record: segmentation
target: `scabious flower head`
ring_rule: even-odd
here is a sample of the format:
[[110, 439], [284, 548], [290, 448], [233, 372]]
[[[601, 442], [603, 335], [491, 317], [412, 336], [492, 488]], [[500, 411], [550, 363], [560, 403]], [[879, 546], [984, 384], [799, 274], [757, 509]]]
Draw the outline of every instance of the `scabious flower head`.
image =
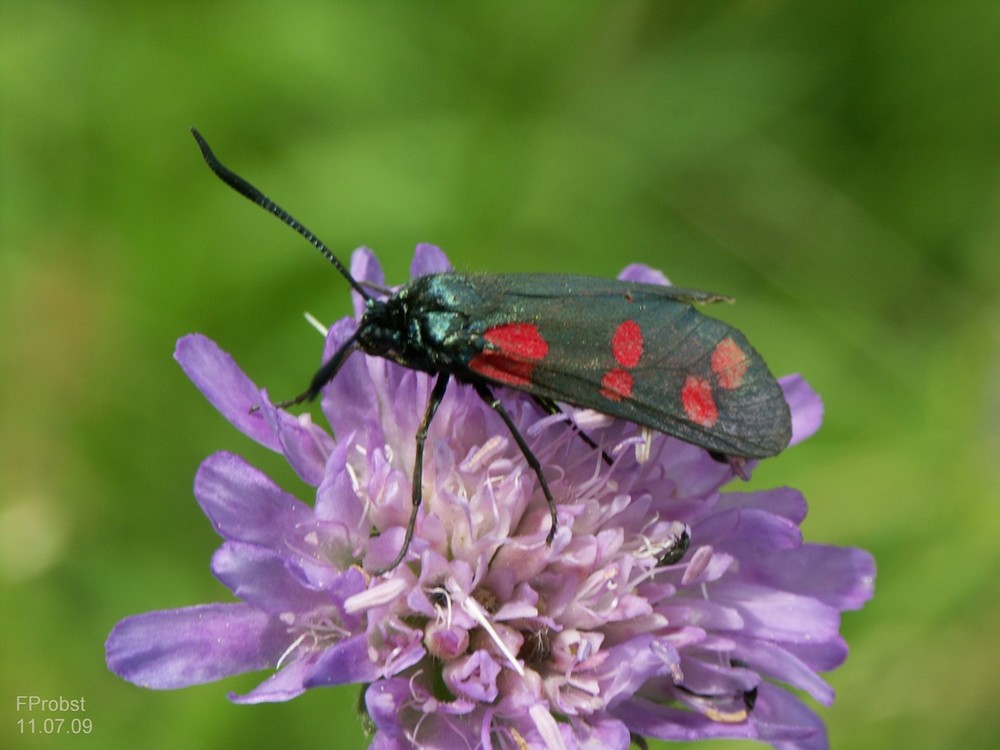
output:
[[[424, 456], [423, 499], [412, 543], [402, 565], [376, 579], [365, 573], [388, 564], [400, 548], [409, 516], [416, 431], [430, 392], [430, 376], [355, 353], [322, 394], [322, 410], [334, 433], [276, 407], [212, 341], [196, 334], [179, 340], [175, 357], [200, 390], [243, 433], [285, 456], [315, 497], [311, 506], [301, 502], [235, 454], [217, 453], [205, 460], [195, 477], [195, 497], [225, 541], [212, 559], [212, 572], [241, 600], [138, 615], [116, 624], [106, 646], [110, 669], [142, 687], [178, 688], [253, 670], [272, 672], [254, 691], [230, 698], [239, 703], [288, 700], [315, 686], [361, 683], [374, 748], [626, 748], [635, 735], [663, 739], [752, 738], [783, 748], [825, 748], [824, 724], [790, 687], [828, 705], [834, 694], [818, 673], [838, 667], [848, 651], [839, 631], [839, 612], [860, 607], [873, 592], [874, 560], [863, 550], [804, 543], [799, 528], [807, 507], [800, 493], [788, 488], [751, 492], [723, 492], [734, 471], [693, 445], [584, 410], [569, 413], [602, 450], [595, 450], [566, 425], [565, 416], [545, 414], [528, 396], [504, 389], [501, 397], [539, 460], [558, 504], [559, 530], [548, 547], [549, 513], [536, 479], [500, 418], [470, 388], [452, 383], [432, 423]], [[793, 444], [815, 432], [822, 418], [819, 400], [798, 375], [781, 380], [793, 417]], [[449, 270], [441, 250], [422, 244], [413, 263], [414, 276]], [[353, 256], [352, 274], [382, 286], [381, 269], [364, 248]], [[356, 323], [346, 318], [329, 329], [326, 356], [348, 339]], [[630, 265], [623, 278], [664, 284], [662, 274]]]

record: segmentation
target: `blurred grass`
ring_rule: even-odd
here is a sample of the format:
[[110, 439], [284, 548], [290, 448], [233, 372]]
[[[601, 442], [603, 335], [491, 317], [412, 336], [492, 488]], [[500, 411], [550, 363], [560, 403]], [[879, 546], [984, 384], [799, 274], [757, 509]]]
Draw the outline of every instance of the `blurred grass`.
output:
[[[831, 677], [839, 701], [823, 711], [834, 748], [990, 747], [998, 745], [998, 511], [1000, 148], [1000, 11], [994, 3], [498, 3], [229, 3], [15, 2], [3, 7], [0, 34], [0, 588], [6, 616], [0, 622], [0, 745], [13, 748], [98, 747], [365, 746], [353, 714], [356, 689], [318, 691], [283, 706], [233, 707], [223, 694], [251, 688], [256, 675], [170, 694], [142, 691], [106, 673], [102, 647], [109, 628], [127, 614], [226, 597], [206, 567], [217, 540], [190, 495], [199, 460], [218, 448], [241, 452], [292, 489], [299, 487], [281, 463], [225, 426], [170, 360], [175, 338], [196, 329], [212, 336], [274, 394], [298, 393], [321, 353], [317, 336], [300, 319], [305, 309], [328, 321], [348, 311], [346, 286], [302, 241], [220, 185], [206, 170], [186, 129], [198, 125], [225, 161], [259, 185], [345, 255], [358, 244], [373, 246], [395, 282], [405, 278], [414, 243], [435, 241], [462, 269], [576, 271], [609, 276], [633, 260], [661, 267], [678, 283], [732, 294], [740, 303], [715, 312], [744, 329], [778, 372], [801, 371], [826, 399], [826, 422], [818, 437], [759, 468], [757, 484], [800, 486], [810, 500], [809, 539], [870, 548], [880, 564], [876, 599], [843, 622], [853, 653]], [[87, 739], [18, 736], [13, 695], [84, 696], [96, 729]]]

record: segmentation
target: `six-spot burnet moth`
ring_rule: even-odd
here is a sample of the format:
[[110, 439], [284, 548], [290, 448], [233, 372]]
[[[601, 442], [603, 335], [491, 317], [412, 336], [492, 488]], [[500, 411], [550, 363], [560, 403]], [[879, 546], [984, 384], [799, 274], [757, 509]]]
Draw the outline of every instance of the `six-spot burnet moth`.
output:
[[[363, 286], [316, 236], [248, 182], [222, 165], [198, 132], [192, 130], [207, 164], [224, 182], [304, 236], [334, 265], [366, 303], [362, 318], [350, 339], [322, 365], [306, 391], [280, 406], [288, 406], [315, 398], [354, 350], [437, 376], [417, 432], [412, 489], [412, 508], [402, 547], [392, 562], [375, 574], [395, 569], [407, 552], [421, 501], [423, 452], [428, 429], [451, 378], [470, 386], [502, 418], [537, 479], [550, 509], [551, 525], [547, 540], [550, 544], [557, 528], [556, 505], [541, 466], [493, 388], [502, 385], [528, 393], [551, 414], [560, 412], [557, 402], [588, 408], [668, 434], [704, 448], [740, 468], [742, 460], [775, 455], [788, 445], [791, 434], [790, 411], [777, 381], [739, 330], [696, 311], [692, 304], [723, 300], [719, 295], [674, 287], [560, 274], [482, 274], [444, 273], [415, 278], [391, 295], [377, 294]], [[685, 540], [677, 540], [682, 557]], [[579, 435], [596, 448], [585, 432]]]

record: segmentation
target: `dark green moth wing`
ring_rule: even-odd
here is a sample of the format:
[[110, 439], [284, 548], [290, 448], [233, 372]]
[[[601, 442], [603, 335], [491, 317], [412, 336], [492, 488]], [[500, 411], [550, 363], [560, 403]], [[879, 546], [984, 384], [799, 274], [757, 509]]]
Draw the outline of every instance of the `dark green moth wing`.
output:
[[471, 374], [545, 398], [588, 408], [643, 425], [725, 455], [754, 459], [774, 455], [787, 446], [791, 435], [790, 412], [779, 385], [764, 361], [738, 329], [699, 312], [691, 303], [725, 299], [716, 295], [687, 289], [578, 276], [515, 274], [461, 277], [477, 294], [476, 314], [469, 324], [480, 348], [466, 363]]

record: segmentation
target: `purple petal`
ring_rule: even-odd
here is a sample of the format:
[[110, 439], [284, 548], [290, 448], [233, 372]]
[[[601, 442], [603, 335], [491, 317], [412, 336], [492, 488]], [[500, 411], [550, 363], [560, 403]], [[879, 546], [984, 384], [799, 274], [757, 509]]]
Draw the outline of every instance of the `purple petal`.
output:
[[635, 263], [629, 265], [618, 274], [618, 279], [624, 281], [631, 281], [650, 284], [661, 285], [671, 285], [666, 276], [659, 270], [644, 264]]
[[327, 522], [343, 529], [345, 536], [350, 537], [359, 534], [368, 535], [364, 502], [353, 487], [350, 473], [347, 469], [347, 453], [352, 447], [352, 436], [349, 435], [336, 447], [328, 460], [324, 479], [317, 490], [315, 513], [317, 520]]
[[713, 721], [700, 714], [667, 706], [642, 698], [634, 698], [615, 707], [611, 713], [625, 721], [633, 733], [669, 741], [688, 741], [704, 739], [738, 738], [755, 739], [771, 743], [782, 750], [824, 750], [827, 746], [824, 726], [818, 716], [789, 692], [763, 681], [760, 685], [755, 709], [744, 722], [726, 723]]
[[351, 256], [350, 271], [352, 276], [360, 282], [381, 286], [385, 284], [384, 274], [379, 261], [370, 248], [362, 246], [355, 249]]
[[772, 642], [746, 639], [741, 639], [738, 650], [739, 658], [755, 671], [759, 673], [788, 684], [807, 692], [816, 700], [824, 705], [830, 705], [834, 697], [833, 689], [805, 662], [786, 649]]
[[410, 271], [412, 278], [435, 274], [452, 272], [452, 265], [443, 251], [435, 245], [426, 243], [420, 243], [416, 247]]
[[453, 660], [467, 652], [469, 643], [469, 634], [468, 629], [451, 626], [431, 620], [425, 627], [424, 643], [430, 655], [443, 660]]
[[785, 398], [789, 405], [792, 416], [792, 435], [790, 446], [799, 443], [812, 436], [821, 427], [824, 411], [823, 402], [819, 396], [799, 374], [792, 374], [779, 379]]
[[760, 685], [753, 716], [758, 730], [759, 739], [772, 744], [776, 750], [827, 750], [828, 746], [825, 727], [820, 717], [792, 693], [769, 683], [765, 682]]
[[725, 511], [714, 515], [695, 526], [697, 541], [702, 544], [708, 544], [731, 553], [738, 558], [753, 561], [755, 555], [790, 550], [797, 551], [801, 548], [802, 538], [800, 527], [793, 521], [757, 508], [744, 508]]
[[[384, 445], [379, 426], [378, 419], [381, 408], [378, 389], [374, 386], [366, 355], [356, 352], [348, 356], [335, 378], [324, 388], [322, 395], [322, 410], [338, 440], [349, 435], [353, 435], [353, 442], [361, 443], [366, 449]], [[350, 319], [345, 319], [333, 324], [327, 337], [326, 356], [330, 356], [355, 331], [356, 323]]]
[[212, 569], [217, 578], [239, 598], [272, 615], [280, 615], [288, 613], [306, 613], [323, 606], [330, 607], [330, 600], [325, 594], [304, 588], [289, 571], [285, 557], [263, 547], [236, 542], [226, 542], [213, 556]]
[[842, 636], [822, 642], [793, 644], [785, 642], [782, 647], [812, 669], [818, 671], [827, 671], [837, 668], [845, 661], [848, 654], [848, 647]]
[[355, 683], [371, 683], [382, 677], [382, 665], [371, 660], [367, 633], [360, 633], [346, 639], [323, 651], [314, 664], [309, 676], [305, 682], [307, 688]]
[[715, 722], [700, 714], [679, 708], [672, 707], [641, 697], [634, 697], [629, 700], [621, 702], [610, 710], [611, 714], [625, 723], [634, 734], [669, 741], [693, 741], [705, 739], [739, 738], [757, 739], [756, 727], [751, 722], [731, 723]]
[[238, 429], [257, 442], [275, 451], [280, 451], [281, 447], [277, 437], [259, 412], [250, 410], [261, 406], [261, 396], [259, 390], [235, 363], [231, 356], [219, 348], [217, 344], [201, 334], [191, 334], [178, 340], [175, 351], [175, 359], [196, 386], [220, 413]]
[[721, 711], [728, 712], [739, 711], [738, 704], [743, 702], [743, 696], [749, 691], [757, 688], [761, 681], [760, 676], [749, 669], [722, 665], [717, 655], [712, 652], [706, 660], [695, 658], [687, 658], [683, 664], [683, 685], [695, 693], [715, 696], [717, 705]]
[[324, 343], [323, 357], [322, 358], [324, 363], [331, 357], [350, 339], [357, 329], [357, 321], [350, 317], [345, 317], [333, 323], [328, 330]]
[[[480, 742], [477, 723], [485, 733], [488, 729], [488, 723], [475, 714], [463, 723], [453, 720], [452, 715], [468, 714], [474, 705], [458, 701], [447, 703], [424, 697], [425, 704], [418, 700], [417, 693], [425, 695], [423, 686], [415, 686], [412, 680], [403, 677], [377, 681], [369, 686], [365, 694], [365, 702], [368, 713], [378, 730], [368, 750], [411, 750], [416, 747], [425, 750], [453, 750], [457, 748], [489, 746]], [[483, 739], [489, 744], [489, 737], [484, 734]], [[493, 743], [494, 748], [502, 747]]]
[[502, 668], [487, 651], [480, 649], [472, 654], [452, 661], [445, 665], [443, 672], [444, 681], [455, 695], [482, 702], [492, 703], [498, 697], [497, 678]]
[[238, 456], [224, 452], [218, 452], [205, 460], [200, 466], [195, 479], [194, 492], [198, 502], [222, 538], [263, 545], [275, 549], [283, 548], [287, 536], [299, 525], [312, 521], [312, 512], [309, 507], [284, 491], [265, 475]]
[[384, 731], [377, 731], [367, 749], [368, 750], [413, 750], [414, 746], [405, 736], [389, 737]]
[[[369, 283], [379, 287], [384, 286], [384, 274], [378, 260], [368, 247], [359, 247], [352, 253], [350, 265], [351, 275], [362, 284]], [[351, 296], [356, 318], [360, 319], [364, 311], [366, 303], [355, 291]]]
[[712, 596], [716, 603], [731, 607], [739, 612], [744, 621], [744, 632], [754, 637], [796, 643], [823, 641], [838, 637], [840, 618], [837, 610], [807, 595], [797, 595], [741, 581], [725, 578], [712, 585]]
[[113, 628], [106, 645], [107, 665], [112, 672], [140, 686], [156, 689], [175, 689], [217, 680], [228, 676], [265, 668], [274, 664], [287, 647], [289, 638], [283, 625], [263, 612], [246, 604], [211, 604], [142, 614], [124, 619]]
[[788, 487], [772, 489], [754, 492], [735, 492], [725, 493], [720, 496], [716, 509], [720, 511], [731, 508], [757, 508], [785, 518], [799, 525], [806, 517], [808, 508], [805, 499], [799, 491]]
[[815, 544], [806, 544], [794, 552], [775, 551], [771, 553], [762, 553], [762, 561], [756, 568], [755, 578], [761, 582], [791, 592], [811, 597], [839, 610], [857, 610], [874, 595], [875, 561], [871, 554], [862, 549]]
[[[396, 739], [402, 737], [403, 731], [400, 721], [400, 715], [404, 706], [411, 700], [411, 691], [408, 681], [404, 678], [392, 678], [371, 683], [365, 692], [365, 702], [368, 713], [374, 723], [378, 727], [379, 735], [384, 735], [388, 738]], [[406, 747], [412, 746], [408, 743]]]
[[671, 600], [667, 600], [657, 610], [666, 617], [673, 627], [691, 625], [705, 630], [740, 631], [744, 626], [743, 619], [733, 606], [723, 606], [720, 602], [701, 599], [691, 599], [677, 597]]
[[574, 737], [576, 750], [626, 750], [630, 747], [631, 739], [629, 728], [622, 722], [605, 714], [599, 714], [588, 719], [586, 723], [586, 731], [575, 733]]
[[296, 416], [275, 407], [265, 399], [261, 406], [261, 411], [273, 433], [277, 435], [282, 451], [292, 467], [303, 481], [317, 487], [323, 478], [326, 459], [333, 447], [333, 442], [323, 429], [312, 423], [310, 415], [306, 413]]
[[680, 657], [676, 649], [665, 640], [657, 640], [645, 634], [608, 649], [607, 676], [602, 680], [601, 697], [607, 704], [621, 698], [630, 696], [652, 677], [662, 674], [670, 674], [679, 668]]
[[234, 703], [248, 705], [269, 702], [283, 702], [301, 695], [306, 689], [304, 682], [312, 667], [312, 660], [308, 658], [299, 658], [284, 666], [279, 671], [272, 674], [258, 686], [248, 693], [241, 695], [230, 693], [228, 697]]

